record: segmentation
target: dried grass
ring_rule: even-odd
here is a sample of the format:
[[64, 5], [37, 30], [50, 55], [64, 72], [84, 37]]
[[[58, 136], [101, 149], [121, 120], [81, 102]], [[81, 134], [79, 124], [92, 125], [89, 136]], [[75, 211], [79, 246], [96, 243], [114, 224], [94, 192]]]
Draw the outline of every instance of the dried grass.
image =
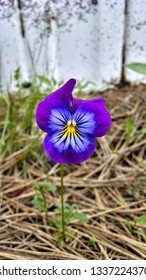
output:
[[[73, 165], [65, 166], [65, 175], [64, 179], [65, 193], [65, 200], [67, 205], [76, 204], [78, 211], [87, 215], [90, 220], [88, 224], [73, 219], [69, 227], [74, 237], [73, 240], [63, 245], [57, 243], [53, 236], [57, 229], [50, 223], [48, 233], [45, 227], [45, 214], [38, 211], [32, 204], [32, 199], [35, 193], [33, 181], [34, 180], [41, 184], [47, 178], [49, 183], [55, 184], [58, 189], [56, 193], [48, 192], [47, 199], [49, 205], [48, 214], [48, 218], [53, 215], [56, 207], [60, 206], [60, 169], [59, 164], [55, 164], [48, 159], [43, 151], [40, 155], [49, 171], [46, 175], [43, 169], [39, 162], [30, 157], [26, 157], [26, 172], [25, 177], [19, 163], [24, 157], [27, 146], [15, 152], [10, 155], [2, 154], [0, 160], [1, 203], [0, 214], [0, 259], [10, 259], [14, 260], [25, 259], [104, 259], [108, 260], [117, 259], [128, 259], [133, 260], [146, 259], [146, 225], [141, 226], [136, 223], [136, 219], [142, 215], [146, 215], [146, 183], [144, 182], [138, 189], [134, 191], [134, 186], [144, 178], [146, 177], [146, 138], [138, 139], [146, 120], [145, 86], [134, 88], [130, 87], [107, 91], [102, 94], [107, 100], [107, 105], [112, 115], [113, 123], [110, 132], [104, 137], [98, 140], [98, 144], [97, 149], [93, 157], [80, 165]], [[126, 144], [125, 125], [125, 121], [129, 116], [134, 122], [134, 130], [129, 145]], [[141, 231], [143, 235], [136, 233], [134, 229]], [[35, 135], [30, 135], [30, 141], [35, 138]], [[131, 224], [131, 231], [128, 227], [126, 221]], [[93, 246], [88, 242], [93, 240]], [[39, 141], [43, 144], [43, 138]]]

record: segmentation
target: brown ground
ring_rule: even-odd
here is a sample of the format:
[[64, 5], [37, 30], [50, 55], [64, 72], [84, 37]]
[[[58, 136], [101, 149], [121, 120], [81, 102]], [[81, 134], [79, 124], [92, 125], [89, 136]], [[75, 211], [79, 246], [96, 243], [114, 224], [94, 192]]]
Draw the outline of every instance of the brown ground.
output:
[[[19, 166], [19, 161], [24, 157], [25, 147], [19, 150], [7, 157], [1, 155], [1, 177], [2, 191], [1, 195], [2, 201], [0, 210], [1, 214], [0, 223], [0, 259], [73, 259], [77, 260], [82, 259], [127, 259], [131, 260], [146, 259], [146, 223], [140, 224], [137, 219], [146, 214], [146, 136], [140, 137], [142, 129], [146, 126], [146, 87], [142, 85], [138, 87], [130, 87], [126, 86], [113, 90], [106, 91], [98, 96], [104, 96], [107, 101], [107, 106], [112, 116], [113, 122], [110, 132], [104, 137], [98, 140], [99, 144], [93, 157], [80, 165], [71, 165], [65, 167], [65, 175], [64, 179], [65, 193], [65, 201], [68, 206], [74, 203], [77, 205], [77, 211], [86, 214], [89, 219], [89, 223], [83, 223], [73, 218], [69, 226], [73, 239], [63, 244], [58, 244], [52, 234], [58, 231], [51, 221], [46, 231], [46, 226], [45, 213], [41, 213], [33, 206], [31, 201], [35, 194], [33, 179], [41, 184], [47, 177], [38, 162], [28, 158], [27, 163], [27, 177], [23, 176]], [[49, 183], [57, 185], [57, 193], [48, 192], [47, 197], [47, 201], [49, 206], [48, 213], [48, 219], [53, 215], [55, 210], [60, 204], [60, 167], [48, 160], [47, 156], [43, 153], [41, 157], [49, 171]], [[125, 122], [129, 118], [134, 121], [134, 129], [129, 143], [126, 142]]]

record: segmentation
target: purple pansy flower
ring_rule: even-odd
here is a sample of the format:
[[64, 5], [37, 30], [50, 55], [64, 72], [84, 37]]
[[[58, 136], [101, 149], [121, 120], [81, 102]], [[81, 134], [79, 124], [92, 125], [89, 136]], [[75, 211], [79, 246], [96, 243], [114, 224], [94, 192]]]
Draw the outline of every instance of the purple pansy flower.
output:
[[111, 123], [111, 118], [109, 113], [104, 107], [105, 103], [104, 99], [83, 100], [76, 98], [72, 97], [72, 92], [76, 83], [76, 80], [72, 78], [65, 83], [62, 87], [51, 94], [42, 101], [38, 105], [36, 113], [36, 119], [37, 123], [41, 130], [47, 133], [44, 142], [44, 147], [46, 151], [52, 160], [59, 163], [73, 164], [77, 164], [82, 162], [88, 159], [93, 153], [96, 147], [96, 137], [101, 137], [106, 134], [110, 127]]

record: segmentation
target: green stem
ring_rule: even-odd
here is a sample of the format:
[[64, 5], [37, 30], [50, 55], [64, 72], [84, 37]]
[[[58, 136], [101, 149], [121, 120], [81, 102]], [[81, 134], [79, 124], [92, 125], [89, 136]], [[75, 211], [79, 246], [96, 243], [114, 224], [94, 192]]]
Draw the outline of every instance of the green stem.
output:
[[65, 227], [64, 212], [64, 186], [63, 182], [64, 172], [64, 164], [61, 164], [61, 207], [62, 221], [62, 235], [64, 243], [65, 241]]

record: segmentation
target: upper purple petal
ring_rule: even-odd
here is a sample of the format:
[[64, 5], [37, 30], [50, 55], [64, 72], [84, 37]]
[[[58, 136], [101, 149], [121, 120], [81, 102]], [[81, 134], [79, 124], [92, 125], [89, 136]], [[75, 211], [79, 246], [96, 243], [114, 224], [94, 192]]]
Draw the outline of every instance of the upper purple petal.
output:
[[74, 113], [79, 106], [86, 102], [87, 101], [82, 99], [76, 98], [73, 97], [73, 104], [72, 113]]
[[75, 86], [76, 82], [76, 80], [72, 78], [70, 79], [60, 88], [49, 95], [46, 99], [50, 101], [54, 100], [55, 101], [57, 100], [63, 102], [70, 107], [72, 107], [73, 103], [73, 101], [72, 92]]
[[58, 111], [62, 106], [64, 109], [64, 106], [68, 106], [68, 108], [72, 109], [73, 105], [73, 101], [72, 92], [74, 87], [76, 83], [76, 80], [72, 78], [73, 79], [68, 80], [61, 88], [55, 91], [48, 96], [41, 102], [39, 104], [36, 111], [36, 120], [39, 127], [45, 132], [49, 132], [48, 122], [50, 117], [51, 110], [54, 108], [58, 108]]

